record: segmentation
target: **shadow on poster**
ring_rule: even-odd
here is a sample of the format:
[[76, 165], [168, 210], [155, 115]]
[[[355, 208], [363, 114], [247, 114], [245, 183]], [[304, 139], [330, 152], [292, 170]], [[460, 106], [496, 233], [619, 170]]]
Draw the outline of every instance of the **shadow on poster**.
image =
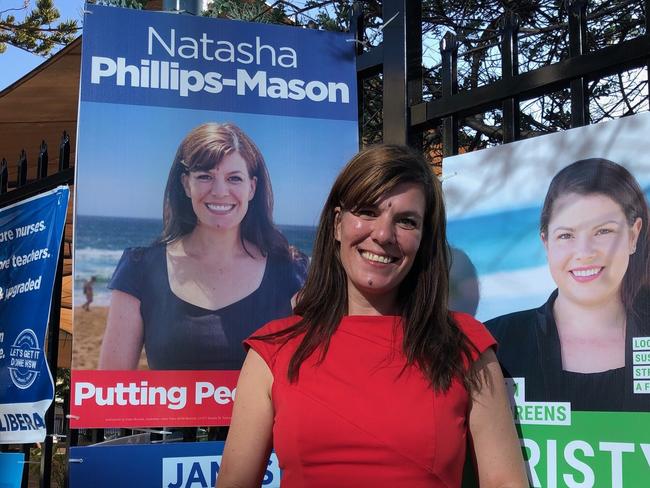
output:
[[228, 425], [238, 370], [245, 356], [241, 341], [268, 321], [291, 314], [291, 300], [302, 285], [307, 272], [318, 213], [338, 170], [357, 150], [356, 76], [354, 50], [350, 35], [279, 26], [90, 5], [85, 19], [77, 159], [72, 423], [73, 427], [94, 427]]
[[513, 415], [520, 432], [532, 487], [639, 487], [647, 485], [650, 462], [650, 311], [649, 301], [650, 257], [647, 197], [650, 186], [649, 138], [650, 114], [646, 113], [623, 119], [547, 135], [445, 160], [445, 171], [455, 175], [444, 182], [449, 214], [449, 239], [458, 257], [453, 301], [462, 307], [475, 307], [475, 315], [486, 324], [499, 343], [498, 356], [511, 391]]

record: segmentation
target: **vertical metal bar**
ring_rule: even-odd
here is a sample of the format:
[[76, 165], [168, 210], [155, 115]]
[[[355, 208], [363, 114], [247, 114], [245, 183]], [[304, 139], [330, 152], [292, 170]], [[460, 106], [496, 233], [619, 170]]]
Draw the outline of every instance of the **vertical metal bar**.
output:
[[[442, 98], [454, 96], [458, 91], [457, 64], [458, 45], [457, 38], [452, 32], [447, 32], [443, 38], [440, 44], [442, 63]], [[458, 119], [456, 114], [443, 118], [443, 158], [452, 155], [458, 154]]]
[[[64, 485], [62, 488], [69, 488], [69, 469], [70, 447], [77, 444], [72, 444], [72, 430], [70, 429], [69, 420], [68, 414], [70, 410], [70, 388], [64, 393], [63, 398], [64, 399], [63, 406], [64, 421], [63, 426], [63, 432], [65, 436], [67, 448], [66, 449], [65, 463], [66, 467], [64, 474]], [[75, 428], [75, 433], [77, 432]]]
[[66, 131], [64, 131], [61, 140], [59, 150], [59, 171], [69, 168], [70, 164], [70, 140], [69, 136]]
[[68, 443], [69, 447], [73, 446], [77, 446], [79, 443], [79, 430], [77, 429], [70, 429], [69, 434], [69, 441]]
[[181, 429], [182, 433], [182, 442], [196, 442], [198, 437], [198, 428], [196, 427], [187, 427]]
[[[501, 45], [502, 57], [502, 77], [504, 80], [513, 78], [518, 75], [518, 26], [519, 28], [518, 16], [512, 11], [506, 11], [503, 20]], [[503, 143], [513, 142], [519, 138], [520, 127], [519, 106], [519, 101], [515, 97], [504, 100], [502, 105], [503, 117], [502, 127], [503, 133]]]
[[23, 474], [21, 482], [21, 488], [28, 488], [29, 482], [29, 465], [32, 444], [22, 444], [22, 451], [24, 455], [24, 461], [25, 463], [23, 467]]
[[[587, 0], [570, 0], [568, 5], [569, 21], [569, 53], [571, 57], [579, 57], [587, 52], [587, 46], [586, 42], [587, 32], [586, 14]], [[571, 127], [584, 126], [589, 122], [586, 80], [583, 76], [571, 81], [570, 85], [571, 97]]]
[[[356, 1], [353, 3], [350, 22], [350, 29], [355, 35], [355, 50], [357, 57], [363, 53], [363, 41], [365, 26], [362, 6]], [[363, 85], [364, 79], [357, 76], [357, 98], [358, 120], [358, 134], [359, 146], [361, 146], [363, 139], [363, 124], [364, 94]]]
[[37, 179], [41, 179], [46, 177], [48, 172], [48, 150], [47, 145], [43, 139], [41, 145], [39, 149], [39, 154], [37, 164]]
[[[650, 38], [650, 0], [645, 0], [644, 4], [645, 8], [645, 34], [646, 38]], [[650, 104], [650, 58], [646, 63], [646, 78], [648, 98]]]
[[56, 380], [58, 361], [59, 331], [60, 323], [62, 286], [63, 276], [65, 239], [62, 236], [59, 252], [59, 256], [55, 280], [53, 289], [47, 333], [48, 341], [47, 356], [47, 361], [54, 378], [54, 398], [50, 406], [45, 415], [45, 422], [47, 435], [42, 446], [41, 457], [41, 467], [40, 488], [49, 488], [51, 484], [52, 465], [54, 448], [53, 444], [53, 440], [56, 405]]
[[8, 189], [8, 166], [7, 161], [4, 157], [0, 162], [0, 195], [7, 193]]
[[406, 78], [407, 84], [407, 103], [405, 108], [407, 115], [407, 143], [418, 151], [422, 150], [423, 139], [421, 130], [414, 131], [411, 127], [410, 118], [410, 107], [422, 102], [423, 98], [422, 37], [422, 1], [407, 1], [406, 22], [406, 56], [407, 74]]
[[105, 433], [103, 428], [101, 429], [92, 429], [91, 432], [91, 440], [93, 444], [97, 443], [102, 442], [105, 440]]
[[27, 157], [24, 148], [21, 152], [17, 165], [17, 188], [21, 187], [25, 185], [27, 181]]
[[[383, 69], [383, 141], [387, 143], [407, 144], [409, 140], [409, 75], [421, 70], [421, 64], [416, 68], [416, 59], [421, 59], [421, 36], [417, 36], [417, 32], [412, 34], [407, 32], [408, 28], [414, 28], [414, 21], [409, 18], [417, 19], [421, 14], [421, 1], [410, 0], [386, 0], [383, 5], [383, 52], [384, 56]], [[413, 95], [417, 96], [418, 89], [413, 89]], [[413, 87], [417, 86], [417, 81], [413, 81]]]

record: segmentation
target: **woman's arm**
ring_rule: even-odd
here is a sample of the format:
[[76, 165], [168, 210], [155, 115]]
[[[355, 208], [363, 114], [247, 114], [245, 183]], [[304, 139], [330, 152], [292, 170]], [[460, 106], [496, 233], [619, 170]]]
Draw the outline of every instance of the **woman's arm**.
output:
[[271, 371], [258, 353], [250, 349], [243, 365], [238, 381], [232, 419], [217, 480], [217, 488], [236, 488], [259, 487], [263, 478], [272, 446], [272, 432], [274, 413], [271, 398], [271, 390], [273, 379]]
[[143, 345], [144, 329], [143, 322], [140, 311], [140, 300], [127, 293], [117, 290], [113, 290], [111, 296], [111, 304], [109, 309], [107, 323], [101, 346], [99, 362], [99, 369], [108, 370], [132, 370], [137, 368]]
[[480, 389], [473, 392], [469, 417], [469, 429], [473, 443], [480, 488], [529, 488], [523, 460], [522, 453], [514, 423], [501, 370], [493, 350], [489, 349], [481, 355], [474, 365], [479, 375]]

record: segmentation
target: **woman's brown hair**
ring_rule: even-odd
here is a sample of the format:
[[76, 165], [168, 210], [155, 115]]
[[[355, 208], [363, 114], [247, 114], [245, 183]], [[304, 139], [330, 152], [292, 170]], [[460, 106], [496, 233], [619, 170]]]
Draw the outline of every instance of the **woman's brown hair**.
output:
[[289, 381], [297, 381], [301, 364], [319, 348], [321, 360], [325, 357], [330, 340], [343, 316], [347, 314], [347, 278], [339, 257], [340, 243], [334, 238], [336, 209], [353, 212], [360, 208], [373, 205], [400, 183], [414, 183], [420, 185], [425, 195], [426, 204], [421, 243], [412, 267], [399, 289], [398, 302], [404, 330], [403, 349], [408, 365], [416, 364], [436, 390], [444, 391], [449, 388], [454, 377], [462, 379], [467, 387], [476, 385], [475, 373], [468, 366], [475, 349], [457, 325], [448, 310], [449, 252], [446, 236], [445, 210], [441, 185], [422, 156], [405, 147], [396, 145], [377, 145], [360, 152], [346, 165], [335, 181], [322, 212], [315, 240], [312, 259], [306, 282], [298, 297], [295, 312], [302, 319], [289, 328], [274, 334], [255, 337], [262, 340], [285, 341], [304, 334], [289, 363], [288, 374]]
[[275, 226], [272, 221], [273, 203], [273, 195], [269, 176], [262, 154], [253, 141], [236, 125], [229, 123], [205, 123], [191, 130], [180, 144], [170, 170], [164, 195], [163, 230], [158, 242], [163, 243], [170, 243], [191, 232], [197, 224], [197, 218], [192, 208], [191, 200], [186, 195], [181, 182], [182, 175], [197, 171], [207, 171], [218, 165], [225, 156], [238, 152], [246, 162], [250, 178], [256, 178], [256, 190], [253, 198], [249, 203], [248, 211], [241, 223], [241, 240], [245, 250], [245, 242], [250, 242], [259, 248], [263, 255], [272, 255], [289, 258], [291, 253], [286, 239]]

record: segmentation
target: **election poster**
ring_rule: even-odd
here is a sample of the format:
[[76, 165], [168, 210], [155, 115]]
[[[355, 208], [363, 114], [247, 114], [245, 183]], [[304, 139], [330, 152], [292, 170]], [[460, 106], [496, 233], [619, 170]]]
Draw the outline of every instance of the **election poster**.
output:
[[[111, 488], [117, 486], [151, 486], [171, 488], [214, 487], [219, 473], [224, 445], [222, 441], [177, 443], [146, 445], [101, 445], [71, 448], [69, 477], [71, 488], [84, 488], [91, 485], [97, 488]], [[262, 488], [278, 488], [280, 484], [280, 471], [277, 456], [272, 452], [261, 484]], [[103, 476], [96, 476], [99, 471]]]
[[452, 269], [452, 306], [470, 313], [485, 323], [499, 344], [497, 354], [511, 394], [513, 417], [519, 432], [532, 487], [646, 487], [650, 470], [650, 233], [648, 227], [648, 197], [650, 190], [650, 112], [560, 132], [446, 159], [444, 189], [448, 206], [448, 235], [454, 258]]
[[45, 355], [45, 343], [53, 289], [66, 215], [69, 193], [67, 186], [58, 188], [0, 209], [0, 444], [42, 442], [46, 436], [45, 413], [53, 400], [54, 390], [53, 381]]
[[241, 342], [268, 321], [291, 314], [293, 299], [307, 275], [318, 216], [336, 174], [358, 149], [355, 54], [351, 35], [291, 27], [89, 5], [85, 16], [77, 154], [72, 378], [71, 423], [72, 428], [228, 425], [238, 373], [246, 353]]

